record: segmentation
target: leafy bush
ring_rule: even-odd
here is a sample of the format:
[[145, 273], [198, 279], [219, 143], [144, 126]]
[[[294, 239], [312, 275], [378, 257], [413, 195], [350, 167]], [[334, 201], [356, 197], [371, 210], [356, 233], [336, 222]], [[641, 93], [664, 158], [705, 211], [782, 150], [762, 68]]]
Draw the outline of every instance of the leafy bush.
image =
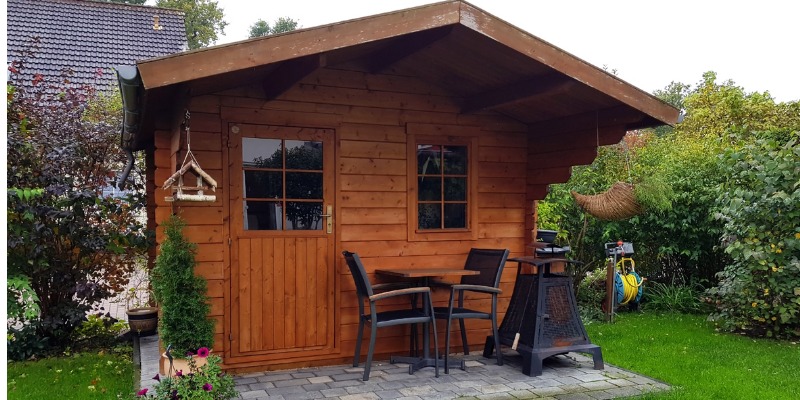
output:
[[98, 315], [89, 315], [85, 321], [73, 332], [72, 337], [73, 346], [77, 346], [80, 348], [98, 348], [111, 347], [114, 343], [120, 339], [120, 335], [128, 329], [128, 324], [124, 321], [117, 320], [108, 316]]
[[202, 347], [211, 347], [214, 342], [214, 321], [208, 318], [210, 311], [206, 280], [194, 274], [196, 245], [187, 241], [182, 231], [185, 224], [178, 216], [173, 215], [164, 223], [165, 239], [161, 245], [151, 277], [153, 292], [161, 308], [161, 316], [159, 326], [160, 339], [167, 345], [172, 345], [173, 354], [182, 355], [195, 352]]
[[715, 315], [724, 327], [730, 330], [739, 330], [755, 335], [800, 337], [800, 145], [796, 130], [791, 141], [782, 143], [772, 139], [760, 139], [740, 150], [727, 151], [723, 159], [730, 180], [720, 188], [720, 219], [725, 222], [723, 240], [726, 245], [725, 252], [731, 256], [733, 262], [718, 274], [720, 284], [709, 292], [718, 309]]
[[47, 82], [39, 75], [27, 77], [21, 62], [15, 59], [9, 68], [12, 83], [32, 78], [32, 89], [9, 87], [7, 99], [7, 207], [8, 254], [9, 298], [21, 305], [12, 307], [11, 325], [27, 320], [49, 344], [62, 349], [69, 345], [72, 332], [100, 301], [121, 290], [127, 282], [125, 276], [133, 267], [134, 260], [146, 252], [148, 241], [143, 224], [137, 218], [144, 206], [144, 192], [141, 182], [130, 192], [116, 196], [108, 195], [109, 183], [126, 158], [117, 144], [121, 118], [119, 113], [99, 113], [100, 104], [89, 115], [85, 111], [97, 96], [93, 88], [70, 86], [66, 75], [63, 82]]
[[49, 348], [49, 338], [39, 336], [35, 324], [26, 324], [19, 327], [9, 326], [7, 333], [7, 353], [9, 360], [18, 361], [23, 361], [45, 354]]
[[606, 291], [605, 287], [606, 281], [606, 268], [602, 268], [598, 268], [590, 272], [586, 273], [577, 285], [576, 294], [576, 300], [578, 304], [581, 317], [584, 322], [596, 321], [604, 321], [603, 302], [606, 296]]

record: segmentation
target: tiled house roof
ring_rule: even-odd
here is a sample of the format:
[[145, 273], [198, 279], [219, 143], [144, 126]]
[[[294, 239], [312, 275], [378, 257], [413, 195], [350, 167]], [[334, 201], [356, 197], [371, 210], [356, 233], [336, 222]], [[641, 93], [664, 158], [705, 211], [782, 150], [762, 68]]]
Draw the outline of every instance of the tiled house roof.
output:
[[41, 74], [47, 79], [59, 77], [66, 68], [72, 71], [69, 79], [71, 83], [97, 85], [102, 88], [115, 86], [117, 81], [112, 68], [118, 65], [132, 65], [137, 61], [166, 55], [186, 50], [186, 43], [183, 13], [177, 10], [104, 2], [77, 0], [7, 0], [7, 62], [21, 58], [20, 51], [29, 50], [38, 37], [38, 43], [32, 57], [26, 58], [24, 71], [26, 75]]

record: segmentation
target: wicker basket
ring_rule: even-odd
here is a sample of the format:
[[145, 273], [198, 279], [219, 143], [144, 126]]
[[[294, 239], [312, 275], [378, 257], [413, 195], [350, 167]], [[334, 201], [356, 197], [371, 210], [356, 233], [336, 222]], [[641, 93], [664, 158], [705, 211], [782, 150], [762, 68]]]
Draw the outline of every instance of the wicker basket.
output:
[[583, 195], [572, 191], [571, 193], [578, 205], [589, 214], [601, 220], [624, 220], [639, 214], [643, 211], [642, 206], [637, 202], [634, 191], [633, 185], [623, 182], [616, 182], [610, 189], [603, 193], [595, 195]]

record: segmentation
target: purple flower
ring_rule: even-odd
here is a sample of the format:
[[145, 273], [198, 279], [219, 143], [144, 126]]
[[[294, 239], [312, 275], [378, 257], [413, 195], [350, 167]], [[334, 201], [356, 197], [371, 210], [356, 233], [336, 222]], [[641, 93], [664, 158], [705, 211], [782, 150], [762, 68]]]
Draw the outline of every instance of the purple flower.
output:
[[161, 381], [160, 378], [159, 374], [157, 373], [152, 379], [157, 381], [159, 382]]
[[177, 377], [179, 377], [183, 376], [182, 370], [178, 370], [175, 372], [175, 376]]
[[209, 383], [207, 383], [203, 385], [203, 390], [209, 392], [213, 390], [213, 386]]
[[205, 358], [209, 355], [209, 349], [206, 347], [202, 347], [198, 349], [197, 354], [198, 357]]
[[137, 392], [137, 396], [145, 396], [147, 394], [148, 390], [149, 389], [145, 388]]
[[191, 351], [187, 351], [186, 353], [186, 357], [191, 357], [195, 354]]

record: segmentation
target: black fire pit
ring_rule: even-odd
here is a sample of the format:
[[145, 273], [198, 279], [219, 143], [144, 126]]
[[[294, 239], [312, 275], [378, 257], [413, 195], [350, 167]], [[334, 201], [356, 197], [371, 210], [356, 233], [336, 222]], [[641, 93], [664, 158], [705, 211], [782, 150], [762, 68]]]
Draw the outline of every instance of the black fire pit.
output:
[[[538, 376], [542, 374], [542, 362], [546, 357], [573, 352], [589, 353], [593, 355], [594, 369], [600, 370], [604, 368], [600, 347], [591, 343], [579, 315], [573, 289], [572, 279], [568, 276], [550, 273], [550, 263], [572, 263], [576, 261], [559, 258], [545, 259], [527, 256], [508, 259], [518, 262], [518, 270], [514, 289], [507, 312], [499, 328], [500, 344], [514, 347], [523, 357], [522, 372], [529, 376]], [[485, 342], [484, 357], [490, 358], [494, 350], [494, 338], [490, 335]], [[523, 273], [523, 264], [534, 266], [537, 273]]]

